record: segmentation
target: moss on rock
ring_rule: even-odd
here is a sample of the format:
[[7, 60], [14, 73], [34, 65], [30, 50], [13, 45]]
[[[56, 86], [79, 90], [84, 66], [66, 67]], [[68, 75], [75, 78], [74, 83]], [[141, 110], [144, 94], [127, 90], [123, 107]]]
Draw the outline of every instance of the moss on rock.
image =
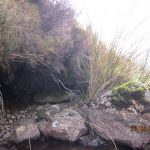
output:
[[125, 108], [131, 105], [132, 104], [132, 100], [134, 100], [138, 101], [143, 104], [145, 105], [149, 103], [145, 100], [145, 92], [147, 88], [141, 83], [137, 82], [130, 81], [130, 82], [125, 83], [117, 87], [113, 88], [112, 93], [112, 103], [116, 106], [120, 108]]

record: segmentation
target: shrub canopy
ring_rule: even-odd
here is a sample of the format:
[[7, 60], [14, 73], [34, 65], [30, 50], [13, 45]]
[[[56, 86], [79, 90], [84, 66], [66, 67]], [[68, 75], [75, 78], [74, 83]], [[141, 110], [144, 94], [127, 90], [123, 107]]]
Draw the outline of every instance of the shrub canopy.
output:
[[67, 0], [19, 0], [21, 1], [13, 0], [9, 1], [7, 4], [5, 0], [0, 1], [0, 75], [0, 82], [3, 87], [9, 87], [9, 91], [11, 89], [12, 93], [16, 95], [21, 95], [26, 93], [28, 94], [40, 91], [56, 89], [58, 90], [60, 87], [59, 79], [67, 86], [74, 88], [73, 85], [80, 88], [80, 81], [83, 81], [84, 78], [81, 72], [77, 70], [77, 60], [83, 56], [87, 55], [90, 48], [88, 32], [82, 29], [77, 23], [74, 16], [75, 16], [74, 11], [71, 6]]

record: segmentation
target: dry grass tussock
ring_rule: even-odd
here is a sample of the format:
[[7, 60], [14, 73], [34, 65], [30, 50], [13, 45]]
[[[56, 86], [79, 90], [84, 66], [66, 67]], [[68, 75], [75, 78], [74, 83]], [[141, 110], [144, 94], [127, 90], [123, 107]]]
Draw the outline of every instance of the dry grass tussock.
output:
[[118, 49], [118, 40], [116, 39], [107, 47], [102, 43], [98, 40], [98, 36], [94, 35], [92, 35], [92, 40], [93, 42], [91, 51], [90, 55], [89, 68], [89, 89], [88, 88], [89, 98], [88, 96], [89, 101], [94, 100], [103, 92], [110, 89], [115, 86], [127, 81], [133, 80], [137, 80], [141, 82], [148, 83], [150, 78], [150, 73], [146, 70], [147, 60], [149, 54], [148, 52], [146, 56], [144, 59], [143, 64], [139, 64], [134, 60], [139, 60], [141, 56], [135, 58], [135, 56], [138, 56], [136, 52], [131, 51], [129, 55], [127, 57], [123, 52], [122, 54], [122, 50]]

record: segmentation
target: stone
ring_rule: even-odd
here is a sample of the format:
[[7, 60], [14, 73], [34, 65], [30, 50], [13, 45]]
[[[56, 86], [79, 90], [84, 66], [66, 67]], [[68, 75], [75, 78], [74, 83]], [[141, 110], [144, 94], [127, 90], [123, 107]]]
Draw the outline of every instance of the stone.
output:
[[144, 146], [144, 150], [150, 150], [150, 144], [145, 147]]
[[44, 108], [45, 107], [41, 105], [37, 107], [36, 110], [37, 111], [43, 110]]
[[[89, 122], [91, 123], [92, 127], [96, 132], [99, 136], [105, 139], [110, 141], [112, 137], [112, 139], [121, 143], [127, 144], [128, 145], [134, 148], [142, 148], [148, 144], [149, 142], [150, 144], [150, 126], [149, 128], [150, 122], [150, 114], [137, 114], [129, 112], [125, 110], [120, 111], [114, 110], [116, 111], [96, 110], [89, 110]], [[135, 125], [137, 127], [141, 127], [144, 125], [145, 127], [149, 127], [148, 130], [144, 131], [136, 130], [135, 128], [135, 132], [133, 129]]]
[[10, 118], [12, 116], [9, 114], [7, 114], [7, 118]]
[[8, 122], [10, 123], [8, 124], [12, 124], [13, 122], [14, 121], [10, 119]]
[[2, 118], [4, 119], [0, 119], [0, 125], [4, 125], [8, 123], [7, 122], [6, 118]]
[[150, 91], [148, 90], [146, 90], [145, 93], [145, 101], [149, 103], [150, 103]]
[[112, 90], [108, 91], [101, 95], [101, 98], [105, 98], [106, 97], [107, 98], [111, 96], [112, 95], [112, 91], [110, 91]]
[[10, 133], [8, 131], [5, 135], [4, 133], [3, 139], [8, 141], [10, 137]]
[[18, 113], [22, 114], [25, 114], [25, 111], [21, 111]]
[[51, 108], [52, 110], [56, 112], [56, 113], [60, 111], [60, 109], [59, 105], [52, 105]]
[[46, 118], [51, 117], [51, 115], [53, 115], [60, 112], [60, 107], [57, 105], [53, 105], [48, 109], [50, 110], [45, 111], [44, 114]]
[[70, 96], [66, 93], [67, 94], [49, 94], [43, 93], [39, 93], [35, 95], [33, 100], [36, 102], [40, 104], [50, 103], [51, 104], [55, 104], [65, 102], [70, 100]]
[[112, 108], [112, 102], [111, 104], [112, 97], [111, 99], [112, 93], [111, 89], [110, 91], [107, 91], [105, 92], [101, 95], [95, 100], [96, 106], [96, 107], [101, 109]]
[[15, 120], [13, 119], [16, 119], [16, 117], [12, 115], [11, 118], [11, 119]]
[[21, 119], [23, 119], [27, 116], [23, 115], [22, 114]]
[[39, 129], [44, 136], [50, 136], [57, 139], [72, 141], [72, 142], [77, 140], [83, 135], [87, 133], [87, 127], [85, 125], [84, 118], [77, 112], [71, 109], [66, 109], [56, 114], [51, 118], [51, 121], [47, 122], [46, 121], [39, 124]]
[[30, 124], [26, 125], [23, 125], [18, 127], [12, 132], [11, 137], [10, 139], [12, 139], [10, 140], [16, 143], [20, 143], [29, 139], [30, 138], [31, 140], [36, 139], [40, 137], [40, 132], [38, 128], [38, 125], [36, 124]]
[[0, 142], [4, 141], [2, 140], [4, 139], [0, 138]]
[[2, 133], [0, 131], [0, 140], [2, 137]]
[[8, 150], [8, 148], [1, 146], [0, 145], [0, 150]]
[[17, 150], [17, 147], [16, 146], [12, 146], [8, 149], [11, 150]]
[[44, 103], [44, 107], [47, 111], [51, 106], [51, 104], [50, 103], [46, 103], [45, 105]]
[[95, 146], [98, 147], [96, 146], [101, 146], [105, 144], [105, 143], [106, 142], [102, 141], [103, 140], [98, 137], [94, 137], [90, 135], [84, 135], [86, 136], [82, 136], [79, 140], [79, 143], [85, 146], [93, 146], [91, 147]]

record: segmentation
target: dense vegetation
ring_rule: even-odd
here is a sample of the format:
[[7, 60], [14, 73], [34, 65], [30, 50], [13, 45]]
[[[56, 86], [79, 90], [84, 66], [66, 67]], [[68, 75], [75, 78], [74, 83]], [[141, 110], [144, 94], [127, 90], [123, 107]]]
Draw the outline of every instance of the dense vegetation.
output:
[[62, 1], [53, 0], [49, 2], [45, 0], [36, 0], [32, 1], [24, 0], [19, 1], [15, 0], [9, 1], [1, 0], [0, 5], [0, 75], [0, 82], [2, 85], [2, 89], [3, 93], [7, 92], [11, 93], [16, 97], [26, 95], [26, 96], [40, 91], [61, 90], [63, 90], [63, 88], [59, 82], [60, 79], [66, 87], [71, 87], [71, 89], [80, 88], [84, 87], [84, 77], [81, 71], [77, 69], [79, 65], [76, 64], [80, 62], [79, 60], [84, 60], [90, 49], [90, 38], [87, 32], [80, 27], [76, 21], [74, 17], [75, 15], [73, 10], [69, 4], [69, 2], [61, 0]]
[[10, 96], [11, 100], [15, 98], [19, 100], [30, 98], [36, 93], [40, 92], [65, 91], [65, 86], [74, 92], [79, 91], [80, 93], [84, 93], [88, 91], [88, 100], [95, 100], [104, 90], [112, 88], [114, 86], [137, 77], [135, 74], [140, 74], [144, 71], [144, 77], [138, 76], [146, 83], [149, 76], [142, 65], [142, 67], [137, 66], [132, 60], [132, 58], [128, 58], [122, 55], [117, 49], [116, 42], [113, 42], [110, 46], [106, 47], [105, 44], [98, 40], [96, 34], [92, 33], [90, 26], [85, 30], [78, 24], [75, 18], [75, 13], [71, 6], [67, 0], [13, 0], [9, 1], [5, 0], [1, 0], [0, 3], [0, 83], [2, 86], [1, 90], [4, 95]]

